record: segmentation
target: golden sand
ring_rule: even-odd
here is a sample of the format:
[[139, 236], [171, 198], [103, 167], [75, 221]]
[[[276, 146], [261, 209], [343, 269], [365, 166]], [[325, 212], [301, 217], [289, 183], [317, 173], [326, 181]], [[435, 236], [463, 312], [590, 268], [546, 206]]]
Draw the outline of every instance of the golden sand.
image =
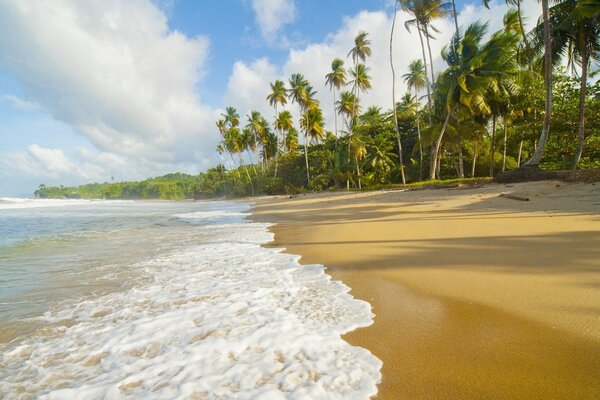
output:
[[[255, 219], [278, 223], [272, 228], [276, 235], [273, 245], [302, 256], [302, 262], [324, 264], [332, 276], [351, 286], [353, 296], [370, 302], [376, 317], [373, 325], [350, 333], [345, 337], [350, 343], [367, 348], [384, 361], [378, 399], [600, 399], [600, 185], [538, 182], [510, 185], [488, 185], [478, 188], [331, 194], [259, 199], [253, 210]], [[498, 196], [502, 193], [512, 193], [531, 198], [527, 203]]]

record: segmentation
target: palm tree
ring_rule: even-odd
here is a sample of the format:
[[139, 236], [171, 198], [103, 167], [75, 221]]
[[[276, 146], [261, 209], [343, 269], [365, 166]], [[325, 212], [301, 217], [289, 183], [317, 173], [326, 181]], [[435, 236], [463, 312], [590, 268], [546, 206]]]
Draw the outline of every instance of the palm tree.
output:
[[284, 105], [287, 104], [287, 91], [284, 82], [280, 80], [276, 80], [274, 83], [270, 83], [270, 85], [272, 92], [267, 96], [267, 100], [271, 106], [275, 108], [275, 116], [277, 117], [278, 113], [277, 108], [278, 104]]
[[[360, 31], [358, 35], [355, 38], [355, 45], [349, 52], [347, 56], [352, 58], [354, 64], [354, 68], [351, 72], [351, 74], [354, 78], [353, 85], [353, 90], [359, 100], [359, 91], [360, 86], [366, 84], [363, 82], [371, 79], [367, 74], [368, 69], [363, 65], [359, 69], [359, 59], [364, 63], [367, 57], [372, 55], [370, 46], [371, 42], [368, 38], [368, 33], [364, 31]], [[370, 88], [370, 83], [367, 82], [368, 86], [363, 88], [367, 89]], [[356, 111], [353, 116], [356, 116]], [[359, 81], [356, 81], [358, 77]]]
[[280, 132], [283, 138], [285, 138], [287, 134], [293, 127], [293, 120], [291, 112], [287, 110], [283, 110], [285, 111], [280, 112], [277, 118], [274, 123], [275, 129]]
[[234, 107], [227, 107], [226, 109], [226, 113], [221, 115], [223, 115], [225, 119], [224, 120], [225, 123], [229, 124], [230, 127], [237, 127], [239, 124], [239, 115]]
[[441, 92], [445, 98], [445, 118], [438, 137], [435, 141], [432, 150], [430, 169], [430, 178], [435, 179], [440, 146], [451, 116], [457, 111], [459, 107], [463, 107], [473, 114], [491, 115], [492, 111], [488, 99], [490, 89], [498, 86], [501, 79], [505, 79], [511, 72], [509, 67], [513, 65], [516, 51], [516, 39], [515, 35], [498, 32], [483, 46], [481, 42], [487, 30], [487, 25], [476, 22], [468, 27], [463, 37], [453, 36], [453, 43], [442, 50], [442, 57], [450, 67], [440, 75], [439, 84]]
[[582, 155], [585, 136], [584, 132], [585, 120], [585, 109], [588, 69], [589, 65], [592, 60], [600, 61], [600, 14], [593, 16], [586, 16], [585, 11], [576, 0], [566, 0], [552, 7], [551, 24], [555, 26], [552, 43], [553, 61], [558, 64], [566, 52], [568, 58], [568, 62], [574, 71], [576, 64], [581, 66], [579, 111], [578, 128], [578, 143], [575, 158], [575, 166], [577, 165]]
[[[336, 111], [345, 117], [347, 128], [347, 138], [348, 142], [347, 149], [347, 164], [350, 165], [350, 149], [351, 137], [355, 122], [355, 113], [360, 113], [360, 108], [357, 97], [353, 92], [343, 91], [340, 95], [340, 99], [337, 103]], [[346, 182], [346, 189], [349, 190], [350, 186], [350, 182], [349, 178], [350, 174], [348, 170]]]
[[[334, 106], [334, 110], [336, 105], [336, 90], [340, 91], [340, 88], [346, 84], [346, 71], [344, 67], [344, 61], [338, 58], [333, 60], [331, 67], [332, 71], [326, 75], [326, 84], [328, 84], [333, 92]], [[336, 139], [338, 136], [338, 132], [337, 113], [334, 111], [335, 125], [335, 133]]]
[[401, 175], [402, 183], [406, 184], [402, 154], [402, 148], [400, 132], [398, 126], [397, 115], [396, 111], [395, 80], [395, 72], [393, 60], [393, 38], [399, 0], [396, 0], [395, 3], [394, 14], [392, 22], [392, 26], [390, 36], [390, 63], [392, 74], [392, 108], [394, 116], [395, 128], [397, 139], [398, 144], [399, 164]]
[[415, 100], [417, 103], [416, 117], [419, 146], [419, 154], [420, 158], [419, 167], [419, 179], [422, 180], [423, 149], [420, 128], [420, 119], [418, 107], [418, 93], [425, 87], [427, 80], [426, 71], [421, 60], [417, 59], [409, 64], [409, 72], [403, 75], [403, 78], [409, 90], [414, 89], [415, 96]]
[[300, 121], [300, 125], [304, 130], [304, 141], [305, 157], [307, 176], [308, 188], [311, 183], [308, 159], [308, 138], [310, 137], [310, 142], [320, 140], [323, 136], [325, 131], [324, 127], [322, 111], [315, 100], [310, 99], [309, 104], [306, 108]]
[[549, 13], [548, 0], [541, 0], [542, 6], [543, 29], [544, 35], [544, 78], [546, 95], [545, 98], [545, 109], [544, 120], [541, 134], [534, 152], [530, 159], [523, 164], [525, 166], [535, 166], [539, 165], [544, 153], [546, 143], [549, 135], [552, 109], [552, 48], [551, 44], [552, 30]]
[[298, 146], [298, 133], [296, 129], [292, 126], [287, 132], [287, 133], [284, 140], [284, 147], [287, 153], [291, 153], [295, 152]]
[[416, 16], [418, 11], [414, 6], [413, 0], [400, 0], [401, 9], [415, 16], [414, 18], [405, 22], [405, 27], [408, 32], [411, 32], [410, 27], [416, 25], [421, 47], [423, 64], [425, 72], [425, 84], [427, 95], [427, 101], [429, 112], [429, 121], [431, 124], [431, 113], [432, 101], [431, 94], [431, 84], [429, 80], [428, 66], [423, 38], [423, 29], [420, 24], [420, 19]]
[[305, 128], [304, 137], [305, 160], [307, 177], [307, 187], [310, 187], [310, 175], [308, 157], [308, 150], [307, 137], [309, 133], [307, 130], [310, 125], [307, 119], [309, 118], [307, 111], [313, 109], [318, 108], [318, 101], [314, 97], [316, 93], [302, 74], [297, 73], [292, 75], [289, 82], [290, 84], [289, 95], [293, 101], [299, 105], [301, 118], [306, 121], [301, 121], [301, 125]]
[[438, 33], [438, 29], [431, 23], [436, 19], [443, 18], [450, 14], [452, 5], [442, 0], [401, 0], [403, 4], [403, 9], [412, 14], [415, 18], [406, 22], [405, 25], [408, 30], [409, 26], [416, 25], [418, 29], [421, 29], [426, 40], [429, 55], [431, 78], [432, 85], [435, 81], [435, 76], [433, 68], [432, 56], [430, 43], [430, 39], [434, 38], [430, 31]]
[[355, 45], [349, 52], [347, 56], [352, 58], [352, 59], [356, 66], [359, 60], [366, 62], [367, 57], [371, 56], [371, 50], [370, 46], [371, 42], [368, 38], [368, 33], [364, 31], [360, 31], [356, 37], [354, 41]]
[[[519, 25], [519, 29], [518, 31], [522, 38], [524, 44], [527, 49], [529, 44], [527, 39], [523, 22], [522, 14], [521, 9], [521, 0], [505, 0], [506, 4], [512, 6], [516, 6], [517, 8], [516, 13], [516, 17]], [[482, 0], [484, 6], [489, 9], [490, 0]]]
[[[247, 115], [247, 123], [245, 127], [247, 129], [252, 133], [255, 144], [262, 144], [262, 141], [260, 139], [264, 132], [263, 118], [260, 112], [253, 110]], [[264, 157], [261, 161], [261, 165], [264, 172]], [[256, 152], [256, 147], [252, 150]]]
[[360, 93], [365, 92], [371, 88], [371, 76], [368, 75], [369, 70], [370, 69], [361, 63], [356, 65], [354, 69], [350, 71], [352, 79], [350, 82], [357, 97], [357, 103], [360, 102]]

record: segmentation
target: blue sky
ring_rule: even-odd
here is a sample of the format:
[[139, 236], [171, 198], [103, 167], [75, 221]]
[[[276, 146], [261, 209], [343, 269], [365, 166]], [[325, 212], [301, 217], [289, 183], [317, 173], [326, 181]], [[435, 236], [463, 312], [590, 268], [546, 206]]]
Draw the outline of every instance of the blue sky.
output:
[[[287, 78], [291, 73], [300, 72], [306, 75], [317, 89], [328, 121], [333, 119], [330, 94], [322, 79], [334, 57], [344, 58], [359, 30], [368, 30], [373, 42], [373, 56], [368, 62], [374, 82], [373, 89], [364, 99], [366, 105], [379, 105], [386, 108], [390, 94], [388, 42], [393, 0], [207, 0], [203, 1], [181, 0], [82, 1], [46, 2], [30, 0], [5, 0], [0, 2], [0, 196], [30, 195], [40, 183], [72, 185], [95, 181], [138, 179], [174, 171], [195, 173], [220, 162], [214, 149], [219, 139], [213, 123], [226, 105], [233, 105], [243, 114], [254, 108], [271, 117], [272, 111], [264, 100], [270, 80]], [[494, 4], [491, 10], [484, 10], [479, 4], [458, 0], [459, 24], [464, 25], [477, 19], [490, 20], [490, 31], [499, 28], [506, 8], [504, 2]], [[402, 23], [409, 16], [400, 12], [395, 42], [395, 60], [401, 73], [410, 61], [420, 56], [418, 37], [405, 31]], [[444, 68], [438, 52], [452, 33], [452, 22], [448, 19], [435, 23], [441, 32], [433, 43], [434, 68]], [[523, 8], [532, 23], [537, 17], [539, 5], [535, 1], [526, 0]], [[406, 90], [400, 81], [397, 89]]]

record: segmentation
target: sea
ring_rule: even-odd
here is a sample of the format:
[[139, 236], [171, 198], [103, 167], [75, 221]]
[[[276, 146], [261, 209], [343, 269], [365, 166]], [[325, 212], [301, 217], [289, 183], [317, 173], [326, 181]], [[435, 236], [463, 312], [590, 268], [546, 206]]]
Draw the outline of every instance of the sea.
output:
[[369, 303], [351, 297], [347, 286], [330, 278], [322, 265], [299, 265], [299, 257], [265, 245], [274, 240], [268, 224], [251, 221], [248, 203], [220, 201], [174, 202], [148, 201], [56, 200], [0, 198], [0, 399], [366, 399], [376, 394], [382, 362], [366, 349], [350, 345], [341, 337], [345, 333], [371, 324], [374, 317]]

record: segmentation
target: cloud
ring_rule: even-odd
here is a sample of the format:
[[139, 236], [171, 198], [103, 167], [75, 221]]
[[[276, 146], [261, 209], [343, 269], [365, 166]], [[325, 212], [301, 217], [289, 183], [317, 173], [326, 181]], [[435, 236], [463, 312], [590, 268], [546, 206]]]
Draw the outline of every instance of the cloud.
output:
[[3, 100], [8, 101], [11, 105], [17, 109], [25, 111], [34, 111], [39, 109], [39, 107], [36, 103], [25, 100], [13, 95], [5, 95], [0, 99]]
[[[325, 83], [325, 76], [330, 70], [331, 61], [335, 58], [342, 58], [348, 67], [352, 67], [352, 60], [346, 57], [353, 45], [354, 38], [359, 31], [368, 31], [371, 42], [372, 56], [366, 61], [372, 81], [372, 88], [367, 94], [361, 94], [361, 104], [364, 110], [370, 106], [379, 106], [383, 109], [390, 109], [392, 104], [391, 86], [392, 78], [389, 56], [389, 43], [392, 18], [392, 13], [384, 11], [363, 11], [353, 16], [344, 18], [342, 26], [319, 43], [313, 43], [297, 49], [291, 49], [285, 62], [281, 65], [276, 65], [263, 58], [247, 63], [238, 61], [234, 67], [224, 99], [225, 104], [236, 106], [242, 115], [253, 109], [263, 112], [269, 118], [272, 114], [272, 110], [264, 100], [270, 91], [269, 82], [279, 79], [286, 81], [291, 74], [299, 72], [307, 78], [318, 92], [316, 97], [321, 103], [326, 119], [328, 129], [333, 130], [334, 111], [332, 93]], [[394, 36], [394, 63], [396, 71], [396, 89], [398, 99], [407, 89], [401, 75], [408, 72], [409, 62], [422, 57], [421, 45], [415, 31], [407, 32], [403, 23], [412, 17], [399, 9]], [[459, 15], [458, 22], [462, 29], [476, 20], [491, 20], [488, 32], [490, 34], [502, 27], [502, 17], [507, 9], [505, 3], [492, 2], [489, 10], [481, 6], [467, 5]], [[449, 19], [437, 20], [434, 24], [440, 32], [435, 34], [436, 40], [431, 40], [431, 50], [434, 61], [434, 73], [439, 73], [446, 66], [440, 55], [441, 48], [447, 44], [454, 33], [454, 22]], [[526, 20], [534, 24], [540, 11], [540, 7], [535, 1], [527, 0], [522, 6]], [[297, 106], [289, 106], [294, 112]]]
[[[269, 43], [274, 43], [278, 33], [284, 26], [295, 21], [297, 15], [297, 11], [294, 0], [252, 0], [252, 7], [255, 14], [256, 23], [258, 24], [262, 37]], [[283, 37], [278, 39], [287, 42], [287, 38]]]
[[190, 38], [169, 29], [165, 14], [148, 0], [84, 2], [75, 0], [52, 1], [37, 1], [1, 0], [0, 5], [0, 63], [20, 85], [26, 98], [34, 102], [57, 119], [70, 125], [74, 131], [88, 138], [100, 151], [109, 152], [141, 162], [170, 163], [184, 161], [206, 166], [212, 159], [217, 138], [213, 131], [214, 111], [202, 105], [195, 89], [202, 77], [202, 71], [210, 44], [205, 37]]

